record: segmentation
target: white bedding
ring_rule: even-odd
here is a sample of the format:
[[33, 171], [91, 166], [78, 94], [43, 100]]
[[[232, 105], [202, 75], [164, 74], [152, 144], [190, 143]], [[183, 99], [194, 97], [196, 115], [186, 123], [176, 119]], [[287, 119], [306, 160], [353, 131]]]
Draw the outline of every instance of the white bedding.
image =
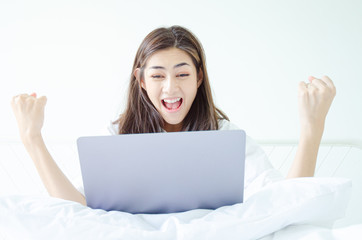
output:
[[310, 225], [293, 225], [276, 232], [265, 237], [259, 240], [360, 240], [362, 235], [362, 224], [357, 224], [352, 226], [342, 228], [334, 229], [326, 228]]
[[[48, 197], [32, 162], [20, 142], [0, 142], [0, 240], [17, 239], [223, 239], [254, 239], [259, 238], [264, 240], [275, 239], [362, 239], [362, 208], [360, 203], [362, 198], [362, 148], [343, 145], [327, 145], [321, 146], [317, 161], [316, 178], [306, 178], [278, 181], [280, 174], [285, 175], [295, 155], [296, 145], [263, 145], [264, 150], [275, 168], [269, 169], [258, 161], [258, 169], [249, 167], [250, 178], [247, 177], [245, 193], [246, 201], [242, 204], [221, 208], [215, 211], [205, 210], [196, 210], [183, 213], [164, 215], [133, 215], [117, 212], [106, 212], [99, 210], [93, 210], [76, 203]], [[55, 143], [47, 144], [59, 165], [73, 182], [80, 173], [76, 149], [72, 143]], [[352, 188], [350, 181], [342, 178], [352, 179]], [[336, 220], [334, 226], [330, 225]]]
[[155, 215], [140, 214], [136, 215], [120, 212], [108, 212], [101, 210], [94, 210], [76, 203], [59, 199], [42, 196], [4, 196], [0, 198], [0, 237], [7, 239], [256, 239], [260, 238], [264, 240], [275, 239], [348, 239], [352, 236], [362, 236], [362, 224], [343, 229], [332, 229], [333, 221], [343, 217], [349, 201], [351, 189], [351, 181], [343, 178], [300, 178], [280, 181], [269, 184], [247, 198], [244, 203], [227, 206], [214, 210], [195, 210], [182, 213]]

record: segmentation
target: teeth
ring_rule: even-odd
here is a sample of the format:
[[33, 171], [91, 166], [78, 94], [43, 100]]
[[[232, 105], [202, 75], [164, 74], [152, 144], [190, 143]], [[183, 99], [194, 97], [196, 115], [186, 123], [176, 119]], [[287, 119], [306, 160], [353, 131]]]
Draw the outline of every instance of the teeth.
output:
[[177, 98], [172, 100], [168, 99], [164, 99], [165, 102], [170, 103], [174, 103], [178, 101], [180, 101], [181, 98]]

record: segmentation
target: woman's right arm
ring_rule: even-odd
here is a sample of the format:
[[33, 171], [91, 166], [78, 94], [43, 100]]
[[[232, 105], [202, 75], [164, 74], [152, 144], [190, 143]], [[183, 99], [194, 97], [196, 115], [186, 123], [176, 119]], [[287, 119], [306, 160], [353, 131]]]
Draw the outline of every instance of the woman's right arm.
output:
[[45, 187], [47, 190], [50, 196], [78, 202], [86, 206], [86, 202], [85, 198], [72, 184], [57, 165], [47, 149], [41, 134], [41, 130], [44, 120], [44, 109], [47, 100], [45, 96], [38, 98], [37, 99], [36, 94], [27, 95], [29, 94], [22, 94], [12, 98], [11, 105], [17, 121], [21, 139], [26, 149], [33, 161]]

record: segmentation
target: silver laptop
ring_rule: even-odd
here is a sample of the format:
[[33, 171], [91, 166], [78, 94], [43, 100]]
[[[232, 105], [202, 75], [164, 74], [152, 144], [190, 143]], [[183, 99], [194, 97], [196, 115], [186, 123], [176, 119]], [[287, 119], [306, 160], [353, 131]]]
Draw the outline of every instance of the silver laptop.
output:
[[128, 134], [123, 135], [82, 137], [77, 140], [78, 150], [87, 204], [90, 208], [122, 211], [132, 213], [147, 213], [151, 214], [180, 212], [195, 209], [214, 209], [224, 206], [243, 202], [245, 154], [245, 132], [241, 130], [224, 130], [222, 131], [205, 131], [162, 133]]

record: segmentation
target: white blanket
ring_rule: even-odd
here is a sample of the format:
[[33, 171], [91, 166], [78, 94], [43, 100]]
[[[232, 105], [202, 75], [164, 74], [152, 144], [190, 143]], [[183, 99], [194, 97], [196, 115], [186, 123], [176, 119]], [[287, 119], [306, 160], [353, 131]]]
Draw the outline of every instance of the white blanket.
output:
[[361, 240], [362, 232], [362, 224], [357, 224], [351, 226], [342, 228], [334, 229], [326, 228], [310, 225], [293, 225], [276, 232], [258, 240]]
[[320, 238], [315, 239], [339, 239], [346, 231], [362, 235], [362, 225], [342, 231], [331, 230], [334, 221], [344, 216], [349, 199], [351, 188], [351, 181], [347, 179], [335, 178], [300, 178], [275, 182], [250, 195], [244, 203], [227, 206], [214, 210], [194, 210], [182, 213], [153, 215], [149, 214], [141, 214], [135, 215], [122, 212], [97, 210], [89, 208], [73, 202], [47, 197], [9, 196], [0, 198], [0, 238], [2, 234], [6, 239], [162, 239], [255, 239], [261, 238], [266, 240], [273, 239], [298, 239], [318, 233]]

